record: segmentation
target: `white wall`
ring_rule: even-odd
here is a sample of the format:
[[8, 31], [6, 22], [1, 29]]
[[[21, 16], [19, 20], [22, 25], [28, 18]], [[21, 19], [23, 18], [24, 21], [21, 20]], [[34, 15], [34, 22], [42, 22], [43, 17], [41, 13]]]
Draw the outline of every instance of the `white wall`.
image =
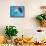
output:
[[[17, 27], [18, 31], [19, 31], [18, 36], [21, 36], [23, 34], [25, 36], [31, 36], [32, 32], [34, 32], [35, 34], [36, 30], [37, 29], [41, 29], [41, 28], [36, 21], [35, 17], [36, 15], [41, 13], [40, 6], [45, 5], [46, 5], [46, 0], [0, 0], [0, 34], [2, 34], [4, 33], [4, 29], [6, 25], [15, 25]], [[21, 5], [25, 6], [25, 17], [23, 18], [11, 18], [10, 15], [10, 4], [11, 6], [14, 5]], [[44, 29], [44, 28], [43, 27], [43, 29]], [[46, 30], [46, 29], [45, 28], [45, 30]], [[1, 32], [2, 32], [3, 33], [1, 33]]]

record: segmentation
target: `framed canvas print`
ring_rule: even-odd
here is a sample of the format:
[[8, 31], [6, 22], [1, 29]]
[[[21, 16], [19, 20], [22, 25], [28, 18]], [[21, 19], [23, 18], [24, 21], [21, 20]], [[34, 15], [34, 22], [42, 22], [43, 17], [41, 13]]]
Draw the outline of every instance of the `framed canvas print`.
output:
[[24, 6], [10, 6], [10, 16], [13, 17], [24, 17], [25, 13], [25, 11]]

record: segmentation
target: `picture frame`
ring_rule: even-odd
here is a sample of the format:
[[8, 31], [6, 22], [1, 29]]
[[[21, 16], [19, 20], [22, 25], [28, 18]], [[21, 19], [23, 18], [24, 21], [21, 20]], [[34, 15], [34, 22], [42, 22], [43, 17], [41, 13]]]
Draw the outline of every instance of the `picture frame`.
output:
[[10, 6], [10, 17], [24, 17], [25, 15], [25, 10], [24, 6]]

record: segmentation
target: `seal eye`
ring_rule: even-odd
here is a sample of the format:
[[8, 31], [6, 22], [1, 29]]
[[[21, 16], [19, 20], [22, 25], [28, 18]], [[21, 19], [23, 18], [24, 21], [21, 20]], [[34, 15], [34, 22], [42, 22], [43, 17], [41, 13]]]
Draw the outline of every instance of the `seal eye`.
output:
[[22, 13], [23, 12], [22, 8], [18, 8], [18, 10]]

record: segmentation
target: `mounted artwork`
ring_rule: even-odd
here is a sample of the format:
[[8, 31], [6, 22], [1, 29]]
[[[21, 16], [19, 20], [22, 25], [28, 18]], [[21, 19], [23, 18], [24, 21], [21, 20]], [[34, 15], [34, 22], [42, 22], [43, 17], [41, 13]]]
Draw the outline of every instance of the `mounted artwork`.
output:
[[24, 6], [10, 6], [10, 16], [13, 17], [24, 17], [25, 13], [25, 9]]
[[46, 27], [46, 6], [41, 6], [40, 9], [42, 10], [42, 14], [41, 14], [37, 16], [36, 17], [37, 21], [38, 19], [42, 27]]

